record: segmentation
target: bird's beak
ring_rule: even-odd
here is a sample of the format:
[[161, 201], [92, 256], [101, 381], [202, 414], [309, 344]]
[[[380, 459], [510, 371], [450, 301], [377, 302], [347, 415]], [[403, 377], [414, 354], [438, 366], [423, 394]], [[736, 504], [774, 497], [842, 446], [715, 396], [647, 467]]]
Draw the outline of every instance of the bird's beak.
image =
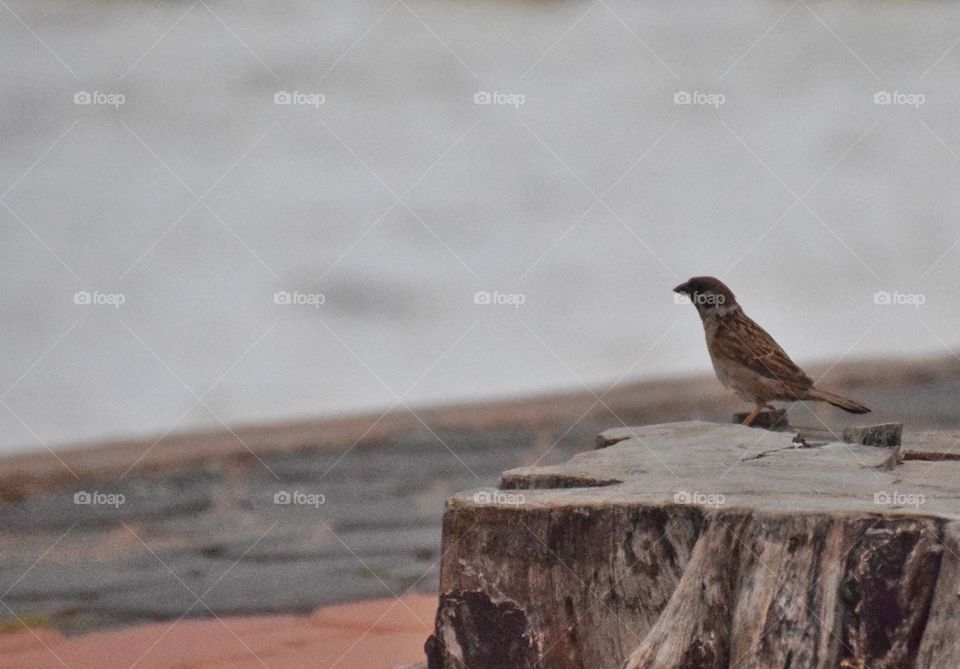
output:
[[688, 283], [684, 283], [677, 286], [673, 289], [673, 292], [683, 294], [688, 294]]

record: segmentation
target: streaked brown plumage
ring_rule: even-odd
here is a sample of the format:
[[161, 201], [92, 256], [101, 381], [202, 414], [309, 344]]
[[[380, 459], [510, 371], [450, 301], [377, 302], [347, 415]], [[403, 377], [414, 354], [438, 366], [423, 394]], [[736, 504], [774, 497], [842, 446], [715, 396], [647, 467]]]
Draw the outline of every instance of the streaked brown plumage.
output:
[[697, 308], [703, 322], [708, 348], [715, 371], [722, 384], [756, 407], [743, 423], [750, 425], [764, 408], [772, 408], [768, 402], [806, 400], [825, 401], [848, 412], [860, 414], [870, 412], [868, 408], [854, 401], [815, 387], [813, 380], [800, 369], [766, 331], [744, 313], [731, 290], [718, 279], [711, 277], [695, 277], [674, 288], [674, 292], [687, 295]]

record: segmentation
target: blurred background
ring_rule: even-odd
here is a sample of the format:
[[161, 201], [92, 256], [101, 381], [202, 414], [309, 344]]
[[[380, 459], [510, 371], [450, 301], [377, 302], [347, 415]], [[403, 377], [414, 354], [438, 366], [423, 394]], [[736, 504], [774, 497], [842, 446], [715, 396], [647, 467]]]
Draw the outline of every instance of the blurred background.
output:
[[692, 275], [713, 274], [727, 281], [750, 313], [799, 361], [955, 355], [960, 314], [956, 307], [960, 182], [960, 7], [931, 2], [861, 5], [835, 2], [709, 3], [430, 1], [289, 3], [209, 2], [99, 3], [0, 1], [0, 234], [2, 238], [0, 448], [3, 452], [291, 418], [503, 397], [707, 371], [709, 362], [695, 310], [675, 303], [671, 288]]
[[[791, 409], [790, 425], [839, 430], [845, 425], [903, 421], [907, 460], [957, 459], [957, 431], [941, 434], [936, 454], [921, 429], [958, 427], [960, 321], [955, 288], [960, 277], [960, 7], [946, 3], [518, 1], [367, 0], [271, 3], [198, 1], [66, 3], [61, 0], [0, 0], [0, 632], [0, 667], [139, 666], [237, 666], [377, 667], [420, 659], [437, 610], [444, 502], [456, 493], [496, 484], [505, 469], [565, 462], [610, 427], [695, 419], [725, 422], [745, 406], [714, 379], [696, 311], [671, 290], [692, 275], [718, 275], [744, 306], [824, 386], [866, 403], [875, 413], [854, 417], [801, 403]], [[728, 491], [730, 469], [764, 449], [762, 429], [740, 458], [721, 463], [713, 490]], [[673, 471], [673, 490], [691, 490]]]

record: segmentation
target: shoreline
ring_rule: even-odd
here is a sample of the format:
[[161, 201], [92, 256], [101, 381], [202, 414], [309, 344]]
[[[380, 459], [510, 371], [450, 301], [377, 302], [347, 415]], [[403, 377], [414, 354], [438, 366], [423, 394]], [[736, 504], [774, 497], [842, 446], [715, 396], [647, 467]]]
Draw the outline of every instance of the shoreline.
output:
[[[549, 430], [582, 416], [584, 421], [605, 413], [612, 421], [607, 427], [618, 424], [615, 413], [635, 424], [697, 418], [724, 420], [744, 406], [710, 374], [627, 382], [609, 390], [593, 389], [603, 402], [587, 391], [556, 392], [533, 396], [412, 408], [416, 415], [404, 409], [236, 426], [224, 429], [74, 444], [53, 448], [53, 452], [38, 450], [0, 455], [0, 501], [10, 501], [49, 486], [72, 482], [71, 470], [78, 478], [122, 475], [130, 469], [174, 471], [220, 460], [245, 460], [258, 455], [307, 448], [350, 448], [404, 430], [419, 430], [425, 422], [432, 428], [477, 430], [519, 423], [537, 430]], [[808, 366], [814, 379], [828, 370], [822, 384], [851, 393], [877, 389], [887, 392], [910, 387], [912, 396], [960, 378], [960, 360], [947, 356], [917, 360], [887, 359], [854, 361]], [[902, 420], [910, 428], [959, 427], [960, 417], [933, 408], [926, 412], [915, 404], [900, 403], [900, 410], [875, 408], [871, 418]], [[836, 412], [840, 423], [846, 422], [846, 415]]]

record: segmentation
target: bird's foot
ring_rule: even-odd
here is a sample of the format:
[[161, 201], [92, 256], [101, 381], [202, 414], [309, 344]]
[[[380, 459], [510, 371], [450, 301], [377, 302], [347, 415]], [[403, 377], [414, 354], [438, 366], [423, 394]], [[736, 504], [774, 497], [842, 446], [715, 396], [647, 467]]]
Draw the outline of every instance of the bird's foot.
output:
[[771, 405], [765, 405], [756, 408], [749, 414], [747, 416], [741, 424], [745, 426], [751, 426], [762, 413], [766, 410], [775, 410], [775, 407]]

